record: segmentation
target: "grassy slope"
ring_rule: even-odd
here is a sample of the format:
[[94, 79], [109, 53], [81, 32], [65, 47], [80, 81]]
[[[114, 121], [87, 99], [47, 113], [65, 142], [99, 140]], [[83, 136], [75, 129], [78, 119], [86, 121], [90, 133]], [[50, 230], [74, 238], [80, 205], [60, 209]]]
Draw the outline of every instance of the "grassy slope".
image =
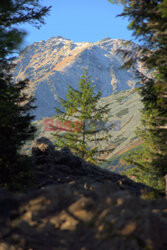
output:
[[[112, 96], [102, 98], [100, 101], [101, 104], [109, 104], [111, 109], [110, 115], [110, 121], [112, 121], [115, 125], [111, 132], [112, 137], [110, 145], [115, 147], [114, 151], [106, 157], [113, 163], [113, 159], [118, 156], [131, 149], [139, 145], [140, 141], [138, 139], [135, 134], [135, 130], [137, 126], [140, 126], [140, 111], [139, 111], [142, 107], [138, 93], [134, 90], [125, 90], [127, 91], [123, 91], [110, 95]], [[44, 136], [53, 141], [53, 137], [50, 132], [44, 131], [45, 124], [44, 123], [44, 119], [38, 120], [33, 123], [38, 127], [36, 138]], [[27, 142], [23, 149], [24, 152], [29, 153], [31, 146], [31, 142]]]
[[103, 163], [101, 166], [102, 168], [111, 170], [112, 171], [116, 173], [121, 173], [122, 169], [123, 171], [126, 164], [121, 160], [124, 160], [122, 159], [128, 155], [128, 154], [137, 150], [141, 147], [141, 143], [140, 141], [138, 145], [135, 145], [137, 144], [132, 145], [132, 147], [128, 149], [127, 147], [126, 151], [120, 153], [114, 156], [113, 156], [109, 159], [109, 163]]

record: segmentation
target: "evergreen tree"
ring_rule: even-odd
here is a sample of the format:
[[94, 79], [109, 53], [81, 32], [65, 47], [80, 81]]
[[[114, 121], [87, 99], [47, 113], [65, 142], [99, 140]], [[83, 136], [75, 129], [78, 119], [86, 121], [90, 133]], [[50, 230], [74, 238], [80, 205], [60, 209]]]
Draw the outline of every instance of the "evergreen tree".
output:
[[5, 63], [5, 69], [6, 67], [6, 61], [10, 62], [9, 61], [10, 57], [11, 56], [15, 53], [19, 53], [18, 52], [19, 47], [22, 42], [26, 32], [21, 29], [19, 29], [19, 25], [21, 24], [28, 23], [33, 24], [35, 27], [40, 28], [41, 24], [44, 24], [44, 18], [47, 14], [50, 8], [51, 7], [42, 7], [39, 2], [41, 2], [38, 0], [1, 0], [0, 3], [0, 66], [2, 71], [4, 61]]
[[12, 55], [17, 52], [25, 33], [18, 29], [18, 25], [26, 22], [33, 23], [38, 27], [43, 21], [43, 17], [48, 13], [48, 8], [44, 7], [41, 7], [38, 0], [20, 0], [16, 1], [12, 0], [1, 0], [0, 5], [0, 186], [13, 190], [23, 189], [32, 182], [31, 162], [27, 156], [22, 156], [19, 154], [19, 150], [26, 140], [32, 139], [35, 131], [34, 127], [31, 123], [34, 117], [30, 114], [32, 109], [34, 109], [33, 102], [33, 98], [25, 94], [25, 91], [28, 86], [28, 80], [22, 81], [15, 83], [11, 74], [11, 70], [14, 66], [12, 62]]
[[104, 153], [108, 153], [114, 149], [109, 149], [111, 143], [107, 143], [111, 137], [109, 134], [110, 127], [107, 127], [108, 115], [109, 109], [108, 104], [101, 106], [97, 104], [101, 96], [100, 90], [96, 95], [94, 91], [95, 86], [91, 86], [91, 82], [86, 70], [85, 70], [80, 80], [79, 85], [79, 90], [76, 90], [69, 86], [66, 97], [66, 100], [60, 98], [60, 100], [62, 107], [65, 111], [55, 108], [58, 114], [55, 116], [56, 120], [60, 121], [60, 126], [55, 126], [56, 133], [54, 133], [55, 139], [55, 146], [59, 148], [68, 147], [77, 155], [82, 158], [92, 163], [98, 163], [103, 160]]
[[[141, 43], [137, 50], [137, 54], [131, 53], [127, 51], [124, 51], [124, 55], [127, 60], [125, 66], [134, 68], [143, 86], [139, 90], [144, 107], [142, 111], [142, 128], [138, 128], [137, 132], [138, 136], [142, 138], [143, 144], [142, 149], [128, 157], [128, 161], [136, 167], [129, 170], [129, 174], [133, 174], [137, 179], [139, 181], [149, 185], [159, 190], [164, 190], [164, 177], [167, 173], [167, 93], [167, 18], [167, 0], [149, 0], [145, 1], [143, 0], [139, 1], [135, 0], [124, 0], [122, 1], [118, 1], [124, 3], [124, 8], [123, 13], [119, 16], [126, 16], [130, 19], [129, 29], [133, 30], [133, 34]], [[152, 76], [147, 77], [135, 69], [135, 63], [137, 59], [150, 71]]]
[[4, 77], [2, 74], [0, 77], [0, 85], [1, 89], [0, 94], [0, 186], [2, 186], [11, 189], [17, 189], [26, 186], [30, 182], [30, 178], [32, 178], [31, 167], [30, 161], [28, 161], [28, 157], [19, 155], [19, 150], [26, 140], [32, 139], [35, 131], [35, 127], [30, 123], [34, 117], [29, 112], [34, 108], [33, 103], [33, 98], [27, 96], [24, 92], [27, 86], [28, 81], [21, 81], [15, 84], [13, 82], [10, 75]]

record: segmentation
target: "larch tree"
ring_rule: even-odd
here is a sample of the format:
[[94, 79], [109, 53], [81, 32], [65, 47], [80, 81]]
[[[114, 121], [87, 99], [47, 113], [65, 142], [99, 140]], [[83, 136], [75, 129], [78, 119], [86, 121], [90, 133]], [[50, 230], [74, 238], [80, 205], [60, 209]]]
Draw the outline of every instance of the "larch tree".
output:
[[55, 119], [61, 123], [56, 125], [58, 126], [53, 126], [56, 131], [54, 134], [55, 138], [55, 146], [59, 149], [66, 147], [70, 148], [76, 155], [94, 164], [96, 164], [104, 160], [104, 155], [112, 151], [110, 144], [110, 139], [111, 137], [109, 131], [113, 125], [107, 127], [108, 118], [108, 114], [110, 109], [108, 104], [104, 105], [98, 105], [99, 100], [101, 96], [100, 90], [96, 95], [94, 91], [95, 86], [93, 86], [89, 76], [86, 70], [85, 70], [79, 81], [79, 86], [78, 91], [70, 86], [69, 87], [66, 96], [66, 100], [60, 98], [61, 105], [63, 110], [56, 108], [57, 116], [56, 114]]

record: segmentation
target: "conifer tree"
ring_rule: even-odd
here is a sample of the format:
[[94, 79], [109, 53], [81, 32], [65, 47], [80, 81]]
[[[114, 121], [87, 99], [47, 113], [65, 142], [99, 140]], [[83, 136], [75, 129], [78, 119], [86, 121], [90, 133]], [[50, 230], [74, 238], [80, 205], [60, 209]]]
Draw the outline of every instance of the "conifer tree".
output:
[[79, 86], [79, 91], [69, 86], [66, 96], [66, 100], [60, 98], [60, 100], [63, 110], [56, 108], [57, 114], [55, 117], [62, 124], [55, 126], [56, 133], [54, 133], [55, 139], [55, 146], [60, 149], [67, 146], [71, 149], [73, 153], [86, 160], [92, 163], [96, 164], [103, 161], [103, 157], [105, 153], [110, 153], [113, 149], [110, 149], [110, 140], [111, 136], [109, 134], [110, 127], [106, 125], [108, 120], [109, 105], [98, 105], [98, 102], [101, 96], [100, 90], [96, 95], [94, 91], [95, 86], [93, 86], [86, 70], [85, 70], [83, 74], [80, 79]]
[[48, 13], [50, 7], [41, 6], [39, 0], [1, 0], [0, 3], [0, 68], [2, 71], [3, 62], [5, 62], [5, 69], [7, 61], [10, 62], [10, 58], [14, 53], [18, 53], [19, 46], [20, 46], [26, 33], [23, 29], [19, 28], [19, 24], [29, 23], [33, 25], [38, 28], [40, 28], [41, 24], [44, 24], [44, 18]]
[[22, 30], [19, 30], [18, 25], [27, 22], [32, 23], [36, 26], [38, 26], [44, 22], [43, 18], [47, 13], [49, 9], [45, 7], [41, 7], [38, 0], [20, 0], [16, 1], [12, 0], [1, 0], [0, 3], [0, 186], [7, 188], [13, 191], [23, 189], [32, 182], [31, 162], [27, 156], [19, 154], [19, 150], [26, 140], [32, 139], [35, 131], [35, 127], [31, 123], [34, 117], [30, 114], [32, 109], [34, 109], [33, 102], [33, 98], [25, 94], [25, 91], [29, 84], [28, 80], [22, 81], [15, 83], [11, 74], [11, 70], [14, 66], [12, 60], [13, 54], [18, 52], [19, 47], [25, 34]]
[[142, 127], [137, 130], [138, 136], [142, 139], [143, 143], [142, 149], [133, 154], [128, 157], [127, 161], [135, 166], [129, 172], [129, 174], [133, 174], [137, 179], [139, 181], [149, 185], [158, 190], [164, 190], [164, 177], [167, 173], [167, 93], [167, 17], [167, 0], [149, 0], [145, 1], [143, 0], [139, 1], [135, 0], [122, 0], [113, 2], [122, 2], [124, 5], [123, 13], [119, 16], [126, 16], [130, 19], [129, 29], [133, 30], [133, 35], [138, 39], [141, 44], [137, 50], [137, 54], [131, 53], [124, 51], [124, 55], [127, 60], [125, 66], [135, 68], [135, 63], [137, 59], [150, 71], [152, 76], [148, 77], [137, 71], [136, 72], [143, 86], [139, 90], [144, 108], [143, 108], [141, 117], [142, 121]]
[[21, 81], [14, 84], [12, 80], [10, 75], [4, 77], [2, 74], [0, 77], [0, 89], [1, 87], [0, 96], [0, 186], [2, 186], [13, 190], [18, 189], [25, 186], [30, 182], [30, 178], [32, 178], [31, 167], [31, 163], [26, 156], [22, 156], [18, 153], [20, 149], [27, 139], [33, 139], [35, 131], [35, 127], [31, 123], [34, 116], [30, 115], [30, 111], [35, 108], [33, 105], [33, 98], [27, 96], [24, 92], [27, 86], [28, 81]]

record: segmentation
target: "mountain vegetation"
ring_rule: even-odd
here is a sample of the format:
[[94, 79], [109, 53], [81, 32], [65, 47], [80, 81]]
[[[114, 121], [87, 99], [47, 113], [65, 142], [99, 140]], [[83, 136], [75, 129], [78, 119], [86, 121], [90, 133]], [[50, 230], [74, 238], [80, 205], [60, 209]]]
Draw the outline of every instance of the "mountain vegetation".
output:
[[[113, 171], [119, 172], [119, 167], [113, 166], [111, 158], [114, 156], [119, 155], [123, 152], [125, 152], [132, 148], [141, 143], [137, 136], [135, 134], [136, 127], [140, 125], [140, 110], [142, 107], [141, 98], [136, 89], [133, 90], [127, 90], [114, 93], [110, 96], [101, 98], [98, 102], [97, 106], [104, 106], [108, 104], [109, 111], [108, 116], [108, 126], [110, 123], [110, 130], [109, 132], [111, 137], [110, 142], [110, 149], [111, 145], [114, 150], [105, 156], [105, 159], [109, 160], [108, 165], [106, 162], [105, 166]], [[54, 138], [52, 134], [53, 132], [51, 125], [55, 125], [56, 123], [54, 116], [52, 117], [45, 117], [42, 119], [34, 121], [33, 124], [36, 127], [37, 131], [35, 135], [35, 139], [42, 137], [46, 137], [54, 143]], [[26, 154], [31, 155], [31, 148], [34, 142], [30, 141], [27, 141], [22, 148], [22, 153]], [[119, 112], [122, 114], [118, 116]], [[126, 108], [126, 112], [124, 111]], [[104, 144], [105, 147], [105, 141]]]
[[[133, 155], [134, 168], [141, 176], [147, 173], [146, 178], [140, 180], [155, 188], [149, 187], [142, 183], [137, 183], [125, 176], [111, 172], [93, 164], [96, 160], [96, 156], [99, 152], [97, 147], [88, 147], [88, 142], [93, 143], [104, 142], [106, 147], [106, 136], [102, 132], [107, 132], [106, 123], [112, 119], [116, 119], [115, 142], [124, 141], [124, 146], [129, 145], [135, 139], [130, 128], [139, 121], [138, 109], [141, 105], [139, 95], [133, 90], [127, 90], [101, 99], [101, 91], [94, 92], [94, 87], [86, 71], [80, 79], [79, 87], [69, 86], [66, 99], [61, 98], [62, 109], [57, 108], [59, 126], [53, 127], [58, 131], [55, 142], [62, 150], [56, 150], [54, 145], [48, 138], [42, 137], [34, 141], [30, 157], [21, 154], [20, 149], [24, 142], [33, 138], [37, 121], [32, 123], [34, 104], [31, 91], [28, 87], [31, 83], [24, 79], [16, 80], [11, 74], [11, 70], [14, 66], [11, 58], [19, 47], [25, 32], [21, 31], [14, 25], [29, 22], [38, 26], [43, 23], [43, 18], [50, 9], [40, 6], [40, 0], [1, 0], [0, 5], [0, 250], [10, 249], [15, 250], [35, 249], [39, 250], [72, 249], [94, 249], [101, 250], [106, 249], [165, 250], [167, 245], [166, 233], [167, 229], [167, 202], [163, 194], [158, 194], [158, 198], [154, 193], [155, 189], [162, 190], [163, 186], [162, 179], [165, 172], [166, 146], [165, 142], [166, 138], [165, 128], [166, 124], [166, 84], [166, 70], [162, 55], [164, 50], [164, 61], [166, 56], [165, 37], [166, 0], [162, 1], [149, 0], [145, 1], [120, 1], [129, 4], [124, 13], [128, 15], [131, 9], [133, 13], [141, 14], [140, 18], [132, 22], [131, 26], [139, 36], [146, 35], [150, 44], [139, 49], [138, 53], [139, 59], [154, 74], [147, 76], [138, 71], [137, 73], [143, 81], [143, 86], [140, 91], [144, 107], [142, 111], [143, 117], [142, 123], [144, 127], [139, 129], [139, 135], [143, 139], [144, 147], [140, 152], [141, 161]], [[91, 47], [79, 58], [91, 58], [87, 54], [92, 51], [94, 61], [103, 54], [104, 62], [96, 65], [102, 73], [105, 69], [101, 67], [106, 59], [104, 53], [99, 54], [101, 48]], [[58, 67], [64, 73], [62, 65], [69, 65], [69, 56], [58, 63]], [[127, 52], [128, 60], [126, 65], [134, 65], [135, 61], [133, 57], [129, 57], [130, 50]], [[107, 70], [112, 69], [108, 59], [105, 65]], [[120, 57], [116, 57], [115, 67], [120, 65]], [[71, 150], [78, 151], [78, 155], [73, 154], [67, 146], [71, 145]], [[125, 151], [119, 148], [116, 157]], [[109, 47], [116, 44], [110, 38]], [[46, 77], [49, 69], [43, 68]], [[142, 18], [148, 11], [149, 17]], [[138, 24], [144, 29], [136, 29]], [[34, 176], [34, 185], [30, 185]], [[65, 45], [58, 43], [60, 48]], [[42, 87], [44, 82], [40, 79]], [[105, 39], [102, 43], [109, 42]], [[40, 120], [39, 125], [44, 122]], [[113, 76], [113, 81], [117, 80]], [[121, 128], [121, 132], [116, 130]], [[154, 180], [156, 185], [152, 185]], [[28, 184], [30, 188], [26, 190]], [[14, 192], [10, 192], [4, 188]]]
[[[133, 35], [138, 39], [141, 45], [138, 49], [138, 57], [135, 56], [127, 51], [123, 51], [124, 56], [126, 59], [125, 67], [133, 67], [136, 71], [138, 77], [143, 85], [139, 90], [143, 103], [142, 118], [142, 127], [138, 128], [137, 134], [142, 139], [143, 143], [142, 149], [133, 154], [128, 157], [127, 161], [135, 166], [129, 171], [129, 174], [133, 174], [137, 180], [155, 188], [158, 190], [163, 190], [165, 185], [164, 178], [167, 173], [167, 108], [167, 43], [167, 0], [156, 1], [158, 0], [140, 1], [124, 0], [122, 1], [111, 1], [114, 2], [120, 2], [124, 4], [124, 10], [120, 16], [127, 17], [130, 19], [129, 29], [133, 31]], [[136, 60], [140, 60], [149, 71], [152, 71], [152, 77], [149, 77], [143, 74], [139, 71], [135, 69]]]
[[28, 86], [28, 81], [26, 80], [15, 83], [11, 74], [11, 70], [14, 66], [12, 62], [12, 55], [17, 52], [18, 47], [21, 43], [25, 33], [18, 29], [17, 25], [23, 23], [32, 23], [37, 26], [43, 23], [43, 18], [47, 13], [49, 9], [45, 7], [41, 7], [38, 0], [19, 1], [5, 0], [0, 1], [0, 84], [1, 88], [0, 95], [0, 186], [13, 190], [24, 188], [29, 182], [32, 177], [31, 168], [31, 164], [26, 156], [21, 156], [18, 152], [24, 142], [28, 139], [32, 139], [36, 128], [31, 123], [34, 117], [29, 113], [34, 107], [32, 97], [25, 93], [25, 91]]
[[[109, 104], [98, 106], [101, 95], [100, 90], [96, 95], [94, 91], [95, 86], [93, 86], [87, 71], [85, 70], [83, 74], [80, 79], [79, 86], [79, 90], [75, 90], [70, 85], [66, 95], [66, 100], [60, 98], [61, 103], [62, 107], [66, 111], [63, 111], [57, 108], [55, 110], [59, 113], [54, 117], [61, 122], [62, 126], [60, 127], [54, 127], [58, 132], [54, 134], [55, 138], [55, 143], [56, 147], [61, 149], [66, 146], [70, 148], [75, 154], [84, 159], [92, 163], [96, 164], [104, 160], [101, 156], [108, 152], [108, 153], [114, 150], [113, 149], [109, 149], [110, 145], [110, 141], [111, 135], [108, 133], [112, 126], [107, 126], [107, 121], [109, 120], [108, 115], [110, 111]], [[60, 132], [64, 126], [62, 134]]]

